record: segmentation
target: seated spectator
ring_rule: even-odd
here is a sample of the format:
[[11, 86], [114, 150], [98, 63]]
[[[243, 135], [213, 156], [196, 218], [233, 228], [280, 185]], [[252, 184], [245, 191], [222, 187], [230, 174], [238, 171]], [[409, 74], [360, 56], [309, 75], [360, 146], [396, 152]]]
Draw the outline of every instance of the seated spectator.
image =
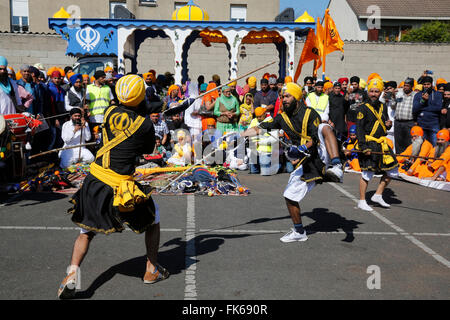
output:
[[193, 150], [190, 144], [189, 138], [183, 130], [179, 130], [177, 133], [177, 138], [178, 142], [174, 146], [173, 150], [172, 155], [167, 161], [168, 164], [182, 166], [186, 165], [191, 164], [193, 154]]
[[65, 97], [65, 107], [68, 112], [74, 107], [83, 108], [84, 104], [86, 90], [83, 86], [83, 80], [82, 75], [78, 73], [71, 76], [69, 79], [72, 85]]
[[153, 153], [151, 154], [145, 154], [143, 155], [144, 159], [150, 163], [153, 163], [160, 167], [162, 167], [166, 166], [166, 161], [170, 158], [171, 154], [161, 145], [161, 138], [159, 135], [155, 135], [155, 148]]
[[346, 158], [346, 166], [350, 169], [356, 171], [361, 171], [361, 169], [359, 164], [358, 153], [353, 151], [360, 149], [358, 148], [358, 142], [356, 134], [356, 125], [352, 125], [349, 130], [349, 138], [345, 141], [343, 145], [344, 149], [344, 154]]
[[[418, 126], [414, 126], [411, 130], [411, 143], [401, 155], [407, 155], [427, 157], [429, 156], [433, 148], [432, 144], [428, 141], [423, 139], [423, 132], [422, 128]], [[399, 173], [403, 173], [412, 176], [417, 167], [424, 161], [420, 158], [396, 157], [399, 164]]]
[[253, 108], [253, 96], [249, 93], [247, 93], [244, 97], [244, 103], [240, 105], [240, 113], [241, 113], [239, 121], [239, 131], [243, 131], [247, 130], [248, 126], [249, 126], [251, 121], [252, 121], [254, 109]]
[[155, 135], [160, 135], [158, 136], [162, 137], [161, 144], [166, 147], [169, 143], [170, 142], [168, 138], [169, 132], [169, 130], [165, 121], [161, 120], [160, 119], [160, 114], [158, 113], [151, 113], [150, 118], [153, 123], [153, 124], [155, 131]]
[[436, 181], [450, 181], [450, 147], [449, 143], [450, 137], [450, 132], [446, 129], [442, 129], [437, 133], [436, 138], [437, 142], [436, 147], [434, 147], [430, 154], [430, 157], [435, 158], [440, 158], [443, 160], [427, 160], [429, 161], [422, 160], [421, 164], [416, 167], [418, 168], [414, 171], [414, 175], [421, 179], [424, 179]]
[[[62, 129], [62, 138], [64, 142], [64, 147], [84, 144], [91, 139], [91, 135], [88, 123], [85, 120], [82, 116], [83, 110], [76, 107], [70, 110], [71, 119], [63, 124]], [[79, 148], [74, 148], [60, 151], [59, 156], [61, 160], [60, 164], [61, 168], [67, 168], [72, 164], [81, 162], [86, 163], [91, 163], [95, 159], [92, 153], [85, 147], [81, 147]]]

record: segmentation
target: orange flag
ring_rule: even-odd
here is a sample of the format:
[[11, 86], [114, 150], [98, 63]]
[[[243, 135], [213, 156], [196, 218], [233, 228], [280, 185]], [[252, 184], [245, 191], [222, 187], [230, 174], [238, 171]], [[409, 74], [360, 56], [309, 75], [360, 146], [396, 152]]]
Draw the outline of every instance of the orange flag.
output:
[[329, 13], [329, 9], [326, 9], [325, 14], [324, 23], [325, 33], [324, 50], [325, 48], [324, 55], [325, 55], [338, 50], [344, 52], [343, 45], [344, 47], [344, 43], [340, 37], [340, 36], [334, 22]]
[[308, 62], [314, 60], [314, 72], [318, 72], [317, 71], [321, 64], [321, 58], [319, 50], [319, 45], [318, 40], [315, 34], [313, 29], [310, 29], [302, 51], [296, 71], [294, 77], [294, 82], [297, 82], [302, 70], [302, 66]]

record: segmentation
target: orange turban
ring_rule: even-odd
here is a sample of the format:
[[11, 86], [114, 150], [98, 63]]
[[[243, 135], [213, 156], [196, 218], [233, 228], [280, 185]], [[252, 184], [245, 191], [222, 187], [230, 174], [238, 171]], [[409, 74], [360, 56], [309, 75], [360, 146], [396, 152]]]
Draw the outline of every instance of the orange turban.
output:
[[270, 73], [265, 73], [263, 76], [264, 79], [268, 80], [270, 76]]
[[416, 136], [414, 135], [421, 136], [423, 137], [424, 133], [422, 128], [419, 126], [413, 126], [410, 132], [411, 136]]
[[440, 139], [444, 139], [445, 141], [449, 141], [450, 139], [450, 131], [446, 129], [444, 129], [440, 130], [437, 134], [437, 138]]
[[75, 74], [76, 73], [72, 72], [69, 71], [67, 74], [67, 79], [71, 79], [69, 78]]
[[288, 83], [293, 82], [293, 80], [291, 76], [286, 76], [285, 79], [285, 84]]
[[330, 81], [326, 81], [328, 82], [325, 82], [323, 89], [325, 90], [329, 89], [333, 87], [333, 85]]
[[104, 70], [105, 74], [106, 73], [110, 71], [114, 71], [114, 69], [109, 66], [107, 66]]
[[403, 81], [399, 83], [401, 84], [398, 85], [398, 88], [403, 88], [404, 87], [404, 83], [406, 82]]
[[446, 84], [447, 82], [445, 79], [441, 78], [440, 78], [436, 80], [436, 85], [442, 84]]
[[168, 90], [168, 95], [170, 96], [172, 92], [172, 91], [177, 90], [180, 88], [176, 85], [171, 85]]
[[262, 107], [257, 107], [254, 112], [256, 117], [262, 116], [262, 115], [266, 113], [266, 109]]
[[82, 77], [84, 79], [89, 79], [89, 75], [87, 74], [83, 74]]
[[206, 122], [208, 126], [212, 125], [215, 126], [216, 124], [216, 122], [214, 118], [208, 118], [207, 117]]
[[373, 73], [369, 75], [367, 82], [369, 82], [373, 79], [378, 78], [376, 79], [380, 79], [382, 80], [381, 76], [377, 73]]

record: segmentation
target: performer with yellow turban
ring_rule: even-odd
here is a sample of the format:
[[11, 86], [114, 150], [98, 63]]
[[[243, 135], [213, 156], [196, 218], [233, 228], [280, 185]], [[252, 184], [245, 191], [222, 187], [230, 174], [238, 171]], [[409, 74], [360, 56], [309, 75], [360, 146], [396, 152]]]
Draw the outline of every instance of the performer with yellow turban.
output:
[[321, 123], [320, 115], [313, 109], [306, 106], [302, 101], [302, 88], [293, 82], [285, 84], [282, 91], [283, 107], [283, 112], [279, 114], [270, 122], [261, 122], [258, 126], [248, 129], [240, 135], [251, 137], [262, 133], [261, 129], [266, 130], [282, 129], [289, 137], [293, 145], [287, 150], [286, 155], [289, 160], [295, 162], [296, 168], [291, 174], [286, 188], [283, 195], [285, 199], [286, 205], [294, 226], [294, 228], [279, 240], [283, 242], [306, 241], [308, 238], [302, 224], [300, 212], [300, 202], [313, 188], [316, 184], [322, 182], [325, 169], [325, 165], [319, 157], [318, 144], [320, 140], [319, 135], [319, 126]]
[[86, 255], [91, 241], [97, 233], [108, 234], [125, 230], [124, 223], [136, 233], [145, 233], [145, 240], [147, 255], [146, 272], [143, 279], [145, 283], [153, 283], [167, 278], [170, 273], [157, 263], [160, 231], [158, 206], [154, 202], [150, 195], [150, 189], [135, 182], [133, 178], [137, 156], [152, 153], [155, 145], [155, 137], [154, 130], [151, 120], [140, 114], [145, 108], [145, 87], [144, 80], [136, 75], [128, 75], [121, 78], [116, 85], [116, 92], [120, 105], [109, 107], [105, 112], [102, 133], [102, 141], [95, 160], [91, 165], [91, 169], [82, 186], [73, 197], [71, 201], [75, 206], [68, 211], [72, 216], [72, 221], [82, 229], [74, 245], [70, 266], [67, 270], [67, 274], [58, 291], [58, 297], [62, 299], [70, 298], [74, 296], [81, 263]]
[[[368, 102], [360, 106], [357, 116], [357, 137], [359, 145], [359, 149], [364, 152], [359, 155], [360, 166], [362, 171], [360, 182], [360, 199], [358, 203], [359, 208], [366, 211], [371, 211], [373, 210], [366, 202], [365, 196], [369, 182], [376, 173], [383, 173], [380, 183], [376, 191], [371, 200], [379, 204], [383, 207], [391, 207], [382, 199], [382, 193], [393, 177], [398, 176], [398, 163], [388, 142], [387, 136], [387, 131], [392, 127], [392, 123], [389, 119], [386, 106], [381, 103], [379, 99], [384, 87], [383, 81], [375, 77], [368, 84]], [[375, 154], [371, 152], [383, 152], [385, 155]]]

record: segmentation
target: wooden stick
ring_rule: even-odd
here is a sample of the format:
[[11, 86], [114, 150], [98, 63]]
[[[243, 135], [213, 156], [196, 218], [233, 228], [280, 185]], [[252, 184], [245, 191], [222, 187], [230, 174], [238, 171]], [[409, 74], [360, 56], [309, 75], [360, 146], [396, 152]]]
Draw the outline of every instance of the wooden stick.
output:
[[71, 149], [75, 148], [93, 145], [97, 144], [97, 142], [90, 142], [92, 143], [88, 143], [79, 145], [71, 146], [60, 148], [55, 149], [47, 151], [34, 155], [30, 156], [29, 159], [33, 159], [33, 158], [48, 154], [64, 150]]
[[195, 98], [196, 99], [200, 98], [214, 91], [218, 90], [223, 87], [233, 82], [241, 79], [249, 75], [267, 67], [271, 65], [276, 63], [278, 61], [274, 61], [258, 68], [243, 75], [235, 79], [231, 80], [226, 83], [208, 91], [202, 94]]
[[[445, 159], [439, 158], [428, 157], [420, 156], [406, 155], [398, 154], [391, 154], [393, 155], [392, 156], [417, 158], [419, 158], [427, 160], [443, 160]], [[391, 155], [390, 153], [377, 152], [371, 151], [371, 154], [384, 155]], [[359, 153], [364, 153], [363, 151], [359, 150], [350, 150], [348, 151]]]

